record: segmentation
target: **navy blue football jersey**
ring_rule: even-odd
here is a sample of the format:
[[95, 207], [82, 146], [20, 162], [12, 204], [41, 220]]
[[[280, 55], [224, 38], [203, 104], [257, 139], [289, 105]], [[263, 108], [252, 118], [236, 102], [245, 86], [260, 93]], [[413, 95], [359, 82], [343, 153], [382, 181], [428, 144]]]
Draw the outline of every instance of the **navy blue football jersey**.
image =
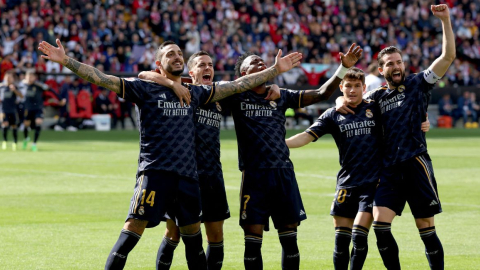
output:
[[50, 88], [46, 85], [38, 82], [34, 82], [33, 84], [27, 85], [26, 90], [25, 109], [30, 111], [31, 110], [39, 110], [43, 109], [43, 91], [45, 91], [49, 89]]
[[424, 72], [410, 75], [405, 79], [404, 83], [395, 89], [390, 89], [383, 87], [370, 91], [363, 98], [375, 100], [380, 108], [385, 145], [384, 154], [384, 166], [388, 167], [416, 156], [423, 153], [427, 152], [427, 147], [425, 134], [421, 129], [421, 124], [426, 118], [425, 116], [427, 111], [430, 92], [434, 85], [427, 82], [424, 77]]
[[247, 91], [230, 97], [223, 101], [230, 108], [235, 124], [238, 145], [239, 163], [240, 170], [248, 169], [271, 168], [294, 168], [289, 157], [290, 152], [285, 142], [285, 112], [287, 108], [297, 108], [302, 107], [301, 101], [304, 91], [282, 90], [280, 98], [274, 101], [265, 100], [267, 93], [260, 95], [252, 91]]
[[2, 85], [0, 88], [1, 97], [2, 109], [4, 113], [16, 113], [16, 104], [17, 96], [15, 92], [11, 91], [8, 85]]
[[341, 168], [337, 175], [337, 188], [351, 188], [378, 181], [379, 177], [379, 173], [382, 166], [382, 130], [380, 118], [381, 116], [377, 105], [372, 101], [364, 101], [354, 109], [355, 114], [350, 114], [344, 115], [335, 111], [335, 107], [327, 110], [318, 118], [316, 122], [305, 131], [307, 133], [314, 137], [314, 141], [326, 134], [332, 134], [339, 151], [339, 160]]
[[197, 169], [199, 174], [215, 175], [222, 172], [222, 168], [220, 160], [220, 126], [222, 118], [221, 112], [223, 108], [220, 102], [216, 102], [214, 103], [209, 103], [198, 108], [195, 113], [195, 141], [196, 153]]
[[138, 171], [151, 170], [149, 169], [171, 171], [184, 176], [198, 178], [195, 150], [195, 130], [194, 115], [198, 107], [209, 102], [214, 95], [214, 86], [201, 86], [187, 85], [191, 93], [191, 104], [181, 107], [179, 99], [171, 89], [149, 81], [145, 81], [134, 78], [129, 79], [121, 79], [121, 91], [118, 96], [136, 104], [139, 125], [140, 137], [140, 151]]

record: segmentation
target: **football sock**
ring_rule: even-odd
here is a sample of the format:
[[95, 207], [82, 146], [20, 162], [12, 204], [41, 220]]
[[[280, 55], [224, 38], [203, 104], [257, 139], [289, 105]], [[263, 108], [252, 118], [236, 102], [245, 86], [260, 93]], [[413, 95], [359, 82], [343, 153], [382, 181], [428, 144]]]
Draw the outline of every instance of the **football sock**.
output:
[[3, 135], [4, 141], [7, 141], [7, 136], [9, 128], [9, 126], [5, 127], [3, 127]]
[[224, 242], [222, 241], [220, 242], [208, 242], [208, 245], [206, 254], [207, 260], [208, 270], [217, 270], [221, 269], [223, 265], [224, 253]]
[[278, 232], [279, 238], [282, 248], [282, 269], [299, 269], [300, 261], [300, 255], [297, 243], [297, 229], [279, 229]]
[[350, 260], [349, 247], [351, 241], [352, 235], [352, 229], [347, 227], [335, 227], [335, 246], [333, 254], [334, 270], [347, 270], [349, 261]]
[[24, 139], [27, 140], [29, 131], [29, 127], [24, 127]]
[[354, 224], [352, 232], [352, 237], [353, 247], [351, 253], [351, 261], [350, 270], [358, 270], [362, 269], [368, 252], [368, 237], [369, 229], [366, 228], [357, 224]]
[[14, 141], [14, 143], [17, 143], [18, 137], [18, 135], [17, 128], [12, 128], [13, 137]]
[[201, 229], [197, 233], [193, 234], [180, 234], [183, 241], [185, 245], [185, 253], [188, 267], [190, 270], [194, 269], [205, 270], [207, 269], [206, 258], [203, 248], [202, 243], [202, 238]]
[[135, 246], [142, 236], [134, 232], [122, 229], [120, 236], [110, 253], [105, 266], [105, 269], [113, 270], [122, 269], [124, 268], [127, 258], [128, 254]]
[[431, 269], [434, 270], [444, 270], [444, 253], [442, 245], [436, 233], [435, 226], [426, 228], [422, 229], [419, 229], [419, 233], [422, 240], [424, 242], [426, 255]]
[[38, 124], [35, 128], [34, 143], [36, 143], [39, 137], [41, 130], [41, 126], [39, 125]]
[[262, 235], [251, 233], [245, 233], [245, 242], [244, 263], [245, 269], [250, 270], [263, 270], [263, 261], [261, 252], [262, 240], [263, 240]]
[[178, 241], [174, 241], [166, 237], [164, 237], [162, 242], [158, 250], [157, 257], [157, 270], [166, 270], [170, 269], [173, 258], [174, 252], [179, 243]]
[[374, 230], [377, 240], [377, 246], [382, 259], [385, 266], [388, 270], [400, 270], [399, 252], [397, 244], [391, 232], [391, 223], [375, 221], [374, 220], [373, 225]]

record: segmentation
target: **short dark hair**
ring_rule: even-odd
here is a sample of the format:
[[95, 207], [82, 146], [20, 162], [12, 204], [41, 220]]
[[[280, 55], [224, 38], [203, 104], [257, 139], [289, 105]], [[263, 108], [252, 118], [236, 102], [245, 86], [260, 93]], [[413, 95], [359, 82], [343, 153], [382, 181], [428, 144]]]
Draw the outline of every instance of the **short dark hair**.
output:
[[195, 63], [194, 59], [200, 56], [201, 56], [205, 55], [211, 57], [209, 53], [205, 51], [202, 50], [190, 56], [187, 62], [187, 66], [189, 70], [193, 67]]
[[169, 40], [164, 42], [158, 47], [156, 54], [156, 60], [160, 60], [162, 56], [161, 50], [165, 47], [169, 45], [178, 45], [173, 41]]
[[399, 53], [401, 57], [402, 55], [402, 54], [400, 50], [394, 46], [390, 46], [381, 50], [377, 57], [377, 60], [379, 67], [383, 67], [383, 65], [385, 62], [383, 60], [383, 56], [386, 55], [392, 54], [395, 53]]
[[365, 75], [364, 71], [356, 67], [353, 67], [349, 68], [344, 77], [341, 83], [343, 84], [346, 79], [357, 80], [363, 81], [362, 82], [364, 85], [365, 83]]
[[242, 73], [241, 67], [243, 63], [246, 58], [252, 55], [256, 55], [252, 52], [250, 52], [248, 51], [243, 54], [237, 59], [234, 70], [235, 70], [235, 74], [237, 77], [241, 77], [241, 71]]

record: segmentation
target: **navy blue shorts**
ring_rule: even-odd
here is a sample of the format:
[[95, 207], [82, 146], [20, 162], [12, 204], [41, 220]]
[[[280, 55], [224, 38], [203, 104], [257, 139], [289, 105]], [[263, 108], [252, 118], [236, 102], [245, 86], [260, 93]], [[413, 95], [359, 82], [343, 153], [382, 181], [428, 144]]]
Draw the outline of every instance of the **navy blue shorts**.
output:
[[8, 122], [10, 126], [15, 125], [17, 125], [17, 120], [18, 122], [17, 115], [16, 113], [4, 113], [4, 117], [3, 121], [6, 122]]
[[224, 181], [222, 172], [212, 175], [200, 174], [199, 178], [201, 197], [203, 215], [202, 216], [204, 222], [212, 222], [225, 220], [230, 217], [230, 213], [227, 200]]
[[43, 119], [44, 118], [43, 111], [42, 109], [38, 109], [34, 110], [25, 110], [25, 121], [30, 121], [34, 122], [37, 118]]
[[248, 225], [259, 224], [266, 225], [266, 230], [268, 230], [269, 217], [271, 216], [276, 229], [280, 228], [285, 225], [297, 223], [307, 218], [302, 201], [293, 169], [246, 169], [243, 173], [242, 184], [240, 194], [240, 225]]
[[437, 214], [442, 212], [441, 204], [439, 198], [431, 160], [428, 154], [423, 154], [390, 167], [383, 169], [381, 175], [379, 184], [374, 201], [374, 206], [382, 206], [390, 209], [400, 216], [407, 201], [409, 205], [412, 213], [415, 218], [425, 218], [432, 217]]
[[147, 227], [149, 228], [157, 226], [167, 212], [174, 213], [177, 224], [180, 227], [196, 223], [201, 220], [201, 215], [200, 192], [198, 180], [167, 171], [153, 170], [148, 170], [138, 173], [133, 197], [132, 198], [129, 213], [127, 219], [131, 218], [148, 221]]
[[350, 188], [346, 189], [341, 189], [337, 188], [334, 199], [332, 203], [330, 215], [337, 216], [349, 218], [355, 218], [358, 212], [365, 212], [372, 213], [373, 203], [378, 182], [372, 182], [359, 187]]

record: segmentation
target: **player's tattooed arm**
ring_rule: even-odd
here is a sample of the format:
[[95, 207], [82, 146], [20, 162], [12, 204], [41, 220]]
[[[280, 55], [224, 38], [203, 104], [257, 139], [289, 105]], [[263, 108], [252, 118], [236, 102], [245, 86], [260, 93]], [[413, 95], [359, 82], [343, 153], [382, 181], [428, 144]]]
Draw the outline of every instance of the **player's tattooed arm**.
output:
[[48, 60], [56, 62], [68, 68], [80, 77], [92, 83], [106, 88], [117, 93], [120, 93], [120, 84], [121, 86], [120, 78], [111, 75], [107, 75], [101, 72], [97, 69], [93, 67], [79, 62], [67, 56], [66, 56], [64, 48], [58, 38], [56, 41], [58, 47], [53, 46], [47, 42], [43, 41], [40, 43], [38, 49], [44, 53], [41, 57]]
[[92, 83], [97, 85], [108, 89], [117, 93], [120, 93], [120, 78], [110, 75], [105, 74], [100, 71], [96, 68], [79, 62], [67, 56], [61, 64], [65, 66], [71, 70], [80, 77]]
[[286, 144], [288, 148], [298, 148], [306, 145], [314, 140], [314, 137], [305, 132], [304, 132], [297, 134], [285, 140]]
[[275, 65], [260, 72], [244, 76], [232, 82], [218, 85], [215, 89], [215, 94], [211, 101], [212, 102], [218, 101], [234, 94], [244, 92], [252, 89], [272, 79], [280, 74], [300, 65], [300, 61], [303, 56], [299, 53], [292, 53], [284, 57], [281, 57], [282, 52], [280, 49], [275, 60]]

